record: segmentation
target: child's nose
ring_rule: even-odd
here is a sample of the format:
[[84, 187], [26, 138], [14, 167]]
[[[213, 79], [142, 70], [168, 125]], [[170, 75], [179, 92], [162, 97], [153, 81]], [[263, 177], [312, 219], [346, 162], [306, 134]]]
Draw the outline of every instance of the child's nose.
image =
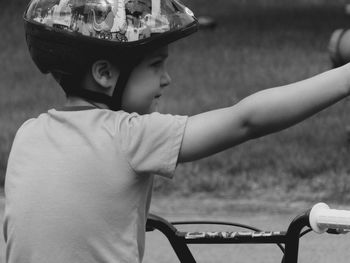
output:
[[166, 72], [164, 72], [163, 76], [162, 74], [161, 83], [161, 87], [164, 88], [170, 85], [172, 80], [171, 79], [170, 75]]

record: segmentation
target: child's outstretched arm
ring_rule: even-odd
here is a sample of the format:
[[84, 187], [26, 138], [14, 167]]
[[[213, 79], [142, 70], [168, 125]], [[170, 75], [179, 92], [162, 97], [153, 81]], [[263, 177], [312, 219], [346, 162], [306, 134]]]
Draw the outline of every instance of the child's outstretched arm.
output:
[[303, 81], [280, 87], [268, 89], [258, 92], [244, 99], [232, 107], [224, 108], [192, 116], [188, 120], [179, 156], [179, 162], [184, 162], [196, 160], [224, 150], [251, 139], [260, 137], [289, 127], [299, 122], [344, 98], [350, 94], [350, 63], [344, 66], [324, 73]]

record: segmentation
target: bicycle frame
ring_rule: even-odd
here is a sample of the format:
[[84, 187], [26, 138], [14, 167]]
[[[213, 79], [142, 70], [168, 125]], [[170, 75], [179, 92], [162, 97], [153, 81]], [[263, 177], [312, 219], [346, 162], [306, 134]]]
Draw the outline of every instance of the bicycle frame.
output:
[[[171, 223], [161, 217], [151, 214], [148, 216], [146, 231], [152, 231], [156, 229], [163, 233], [167, 238], [181, 263], [197, 263], [188, 247], [188, 244], [270, 244], [284, 244], [284, 263], [297, 263], [298, 259], [299, 241], [301, 231], [305, 227], [310, 227], [309, 222], [309, 217], [310, 209], [308, 211], [298, 216], [291, 222], [287, 231], [248, 231], [230, 232], [226, 231], [218, 232], [184, 232], [178, 231], [173, 224], [213, 224], [232, 225], [231, 223], [219, 222], [205, 222], [201, 221], [193, 222], [177, 222]], [[239, 226], [244, 226], [239, 224], [235, 224]]]

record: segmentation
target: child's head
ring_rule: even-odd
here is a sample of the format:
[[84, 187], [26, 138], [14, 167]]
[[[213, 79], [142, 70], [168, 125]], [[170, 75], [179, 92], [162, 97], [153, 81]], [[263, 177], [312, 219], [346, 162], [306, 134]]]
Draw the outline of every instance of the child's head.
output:
[[[121, 99], [121, 108], [128, 112], [136, 112], [140, 114], [144, 114], [156, 111], [159, 99], [162, 95], [165, 88], [170, 84], [171, 80], [168, 74], [165, 63], [168, 55], [168, 48], [166, 45], [146, 54], [133, 68], [128, 77]], [[118, 79], [120, 75], [120, 71], [117, 65], [105, 59], [93, 62], [90, 69], [83, 77], [80, 81], [79, 86], [92, 91], [104, 94], [111, 97], [117, 87]]]
[[[33, 60], [43, 73], [51, 73], [63, 88], [68, 96], [77, 96], [93, 102], [103, 103], [113, 110], [122, 109], [129, 112], [147, 113], [155, 110], [159, 98], [162, 94], [164, 88], [170, 84], [170, 78], [165, 67], [165, 61], [168, 54], [168, 44], [192, 33], [198, 28], [197, 20], [189, 9], [175, 0], [158, 0], [128, 1], [127, 5], [121, 0], [78, 1], [59, 15], [48, 17], [40, 22], [34, 19], [39, 9], [44, 14], [51, 14], [51, 10], [55, 4], [70, 2], [62, 0], [32, 0], [25, 13], [27, 43]], [[109, 4], [115, 11], [113, 16], [107, 15], [105, 20], [97, 21], [95, 15], [109, 9]], [[127, 23], [127, 17], [134, 16], [136, 23]], [[135, 12], [140, 9], [138, 5], [142, 5], [143, 13]], [[82, 15], [85, 22], [78, 21]]]

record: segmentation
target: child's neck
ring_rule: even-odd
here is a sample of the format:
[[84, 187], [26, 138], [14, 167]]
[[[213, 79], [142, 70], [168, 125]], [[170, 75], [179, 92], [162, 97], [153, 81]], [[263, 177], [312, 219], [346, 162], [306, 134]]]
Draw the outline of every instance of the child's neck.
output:
[[69, 96], [66, 101], [65, 106], [68, 107], [85, 106], [92, 106], [98, 108], [104, 109], [108, 109], [108, 106], [104, 104], [92, 101], [89, 101], [85, 99], [79, 97]]

